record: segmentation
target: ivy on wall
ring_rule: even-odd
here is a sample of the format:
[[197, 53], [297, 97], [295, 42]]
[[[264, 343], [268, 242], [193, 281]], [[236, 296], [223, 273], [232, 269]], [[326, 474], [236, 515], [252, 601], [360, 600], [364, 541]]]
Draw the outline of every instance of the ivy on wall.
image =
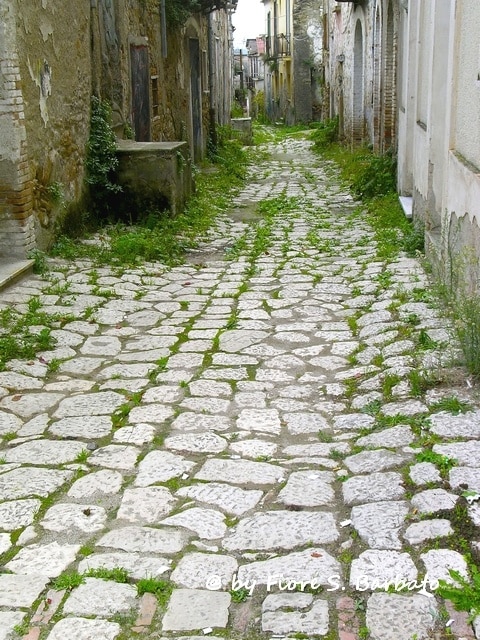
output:
[[228, 5], [235, 5], [238, 0], [166, 0], [165, 8], [167, 21], [170, 26], [180, 26], [184, 24], [190, 15], [200, 12], [203, 13], [208, 13], [215, 10], [226, 9]]

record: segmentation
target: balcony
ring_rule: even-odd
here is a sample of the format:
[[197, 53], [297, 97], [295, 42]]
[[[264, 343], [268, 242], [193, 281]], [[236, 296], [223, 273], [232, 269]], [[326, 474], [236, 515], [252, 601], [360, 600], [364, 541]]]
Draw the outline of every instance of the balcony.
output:
[[274, 59], [283, 57], [287, 57], [291, 56], [291, 35], [280, 34], [275, 36], [270, 36], [266, 38], [266, 57], [270, 59]]

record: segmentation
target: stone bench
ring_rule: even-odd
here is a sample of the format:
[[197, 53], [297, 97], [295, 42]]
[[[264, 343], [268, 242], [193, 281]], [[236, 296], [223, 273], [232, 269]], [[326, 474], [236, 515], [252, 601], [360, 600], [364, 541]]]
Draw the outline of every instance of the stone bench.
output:
[[161, 208], [169, 208], [174, 215], [182, 211], [188, 198], [194, 189], [189, 150], [186, 142], [137, 142], [129, 140], [118, 140], [117, 145], [117, 154], [119, 165], [117, 171], [117, 180], [124, 190], [127, 199], [139, 203], [150, 203]]

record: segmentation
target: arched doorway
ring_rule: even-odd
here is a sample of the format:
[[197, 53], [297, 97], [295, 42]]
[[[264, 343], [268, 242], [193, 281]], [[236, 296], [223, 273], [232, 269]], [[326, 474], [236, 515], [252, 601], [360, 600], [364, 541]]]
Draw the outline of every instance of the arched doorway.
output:
[[354, 48], [353, 75], [353, 99], [352, 122], [352, 144], [357, 145], [362, 144], [364, 137], [364, 64], [363, 41], [363, 33], [361, 21], [357, 20], [355, 29]]

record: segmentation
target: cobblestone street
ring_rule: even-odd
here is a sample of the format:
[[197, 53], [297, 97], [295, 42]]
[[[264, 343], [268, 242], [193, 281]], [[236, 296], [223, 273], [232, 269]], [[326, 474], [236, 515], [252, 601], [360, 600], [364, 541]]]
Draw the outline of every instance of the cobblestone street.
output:
[[[29, 299], [39, 295], [43, 312], [73, 314], [77, 319], [54, 331], [56, 348], [30, 361], [12, 361], [0, 375], [0, 554], [0, 640], [11, 637], [55, 640], [226, 637], [251, 639], [324, 636], [331, 640], [405, 640], [448, 637], [476, 638], [467, 616], [433, 595], [438, 579], [450, 580], [449, 568], [467, 576], [467, 554], [479, 552], [480, 506], [474, 495], [480, 488], [480, 413], [469, 375], [458, 365], [458, 348], [447, 320], [440, 315], [420, 260], [401, 255], [389, 262], [378, 258], [374, 232], [331, 165], [315, 156], [306, 141], [298, 137], [265, 146], [270, 156], [252, 171], [232, 210], [184, 265], [170, 269], [151, 262], [125, 272], [51, 258], [47, 276], [31, 276], [0, 293], [0, 303], [26, 312]], [[268, 213], [262, 220], [258, 204]]]

